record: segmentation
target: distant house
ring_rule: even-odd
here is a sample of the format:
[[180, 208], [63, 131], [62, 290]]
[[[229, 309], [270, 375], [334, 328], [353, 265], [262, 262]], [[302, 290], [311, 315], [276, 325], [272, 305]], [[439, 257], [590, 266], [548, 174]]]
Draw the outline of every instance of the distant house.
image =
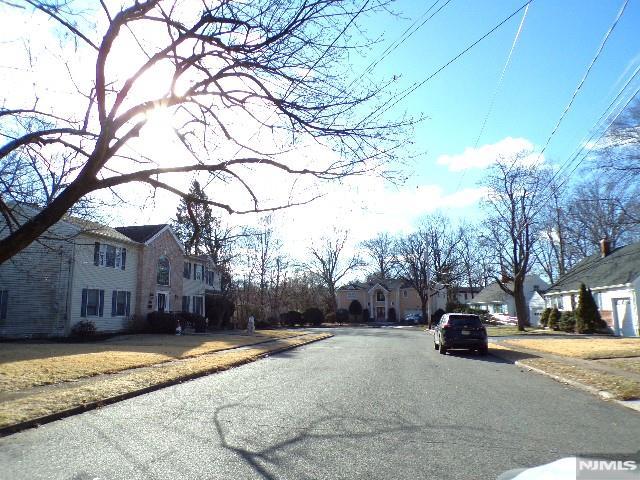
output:
[[[401, 320], [408, 315], [421, 313], [421, 301], [416, 290], [406, 281], [399, 279], [389, 279], [369, 282], [353, 282], [338, 288], [336, 295], [338, 309], [348, 309], [351, 303], [356, 300], [361, 304], [362, 308], [369, 310], [369, 320], [374, 321], [387, 321], [395, 316], [396, 320]], [[442, 289], [431, 298], [431, 313], [439, 309], [445, 309], [447, 300], [447, 289]]]
[[547, 305], [566, 311], [574, 311], [578, 302], [578, 295], [581, 282], [591, 289], [602, 317], [608, 324], [616, 335], [633, 337], [639, 335], [640, 287], [640, 242], [615, 249], [611, 248], [610, 242], [603, 240], [600, 245], [600, 252], [586, 258], [555, 282], [544, 294]]
[[[483, 289], [470, 301], [470, 305], [476, 308], [487, 310], [493, 314], [500, 314], [515, 317], [516, 313], [515, 302], [514, 297], [502, 290], [497, 282], [493, 282]], [[529, 320], [531, 325], [538, 325], [540, 316], [545, 307], [545, 303], [542, 293], [548, 286], [537, 274], [530, 274], [525, 277], [524, 285], [525, 297], [529, 310]], [[511, 289], [513, 286], [513, 282], [509, 282], [505, 285]]]
[[[220, 274], [205, 258], [185, 255], [179, 242], [168, 225], [160, 225], [114, 228], [72, 217], [66, 217], [50, 228], [40, 239], [0, 266], [0, 337], [53, 337], [69, 335], [74, 325], [82, 320], [92, 320], [99, 332], [115, 332], [127, 329], [129, 318], [134, 314], [146, 314], [152, 311], [188, 311], [205, 315], [205, 295], [220, 291]], [[39, 210], [28, 206], [20, 206], [24, 216], [34, 215]], [[4, 234], [6, 226], [0, 222], [0, 237]]]

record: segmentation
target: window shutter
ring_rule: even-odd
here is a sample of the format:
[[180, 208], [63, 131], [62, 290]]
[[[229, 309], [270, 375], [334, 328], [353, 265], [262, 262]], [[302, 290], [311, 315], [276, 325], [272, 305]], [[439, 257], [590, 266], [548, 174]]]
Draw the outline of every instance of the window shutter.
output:
[[117, 292], [115, 289], [112, 293], [112, 298], [111, 315], [112, 317], [116, 316], [117, 310]]
[[193, 278], [195, 281], [196, 277], [196, 271], [197, 265], [195, 264], [193, 264]]
[[196, 296], [193, 296], [192, 299], [192, 313], [196, 313]]
[[7, 314], [8, 300], [8, 290], [2, 290], [4, 291], [0, 291], [0, 319], [6, 319]]
[[95, 242], [94, 245], [94, 265], [97, 266], [99, 265], [99, 258], [100, 248], [100, 244], [99, 242]]
[[131, 292], [127, 292], [126, 295], [126, 316], [128, 317], [130, 314], [130, 308]]
[[125, 270], [126, 266], [126, 256], [127, 250], [123, 246], [121, 256], [121, 269], [124, 270]]
[[104, 312], [104, 290], [99, 290], [99, 316], [102, 317]]
[[81, 312], [81, 317], [86, 317], [87, 303], [88, 290], [83, 288], [82, 293]]

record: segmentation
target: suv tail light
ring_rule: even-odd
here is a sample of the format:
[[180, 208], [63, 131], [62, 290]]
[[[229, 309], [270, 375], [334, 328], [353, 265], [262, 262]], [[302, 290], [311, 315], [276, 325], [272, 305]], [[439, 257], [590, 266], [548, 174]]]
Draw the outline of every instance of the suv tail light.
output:
[[442, 328], [444, 329], [448, 329], [451, 328], [451, 325], [447, 323], [448, 324], [444, 324]]

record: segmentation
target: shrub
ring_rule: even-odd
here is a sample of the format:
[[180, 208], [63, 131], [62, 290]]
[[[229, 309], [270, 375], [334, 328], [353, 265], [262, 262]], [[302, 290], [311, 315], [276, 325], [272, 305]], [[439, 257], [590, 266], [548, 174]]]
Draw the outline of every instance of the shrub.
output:
[[93, 321], [89, 320], [82, 320], [74, 325], [72, 328], [71, 333], [72, 336], [79, 339], [86, 339], [91, 338], [95, 336], [97, 330], [95, 325]]
[[303, 317], [301, 313], [297, 311], [291, 311], [287, 312], [287, 315], [288, 325], [293, 326], [297, 325], [302, 326], [303, 324]]
[[362, 314], [361, 316], [362, 322], [369, 322], [370, 320], [370, 314], [369, 310], [365, 308], [365, 309], [362, 310]]
[[148, 322], [146, 317], [142, 315], [133, 315], [128, 319], [127, 330], [131, 333], [135, 333], [139, 334], [144, 333], [150, 333], [150, 326]]
[[392, 322], [398, 321], [397, 320], [397, 316], [395, 308], [391, 307], [388, 311], [388, 320]]
[[196, 333], [202, 333], [206, 332], [207, 323], [205, 317], [196, 313], [184, 312], [179, 313], [175, 314], [176, 319], [184, 329], [188, 326], [193, 327]]
[[303, 317], [306, 324], [310, 324], [316, 326], [320, 326], [324, 320], [324, 316], [323, 312], [319, 309], [315, 307], [311, 307], [304, 311]]
[[328, 323], [336, 323], [336, 314], [333, 312], [331, 312], [325, 315], [325, 321]]
[[348, 310], [344, 309], [338, 309], [335, 314], [337, 323], [344, 323], [348, 322], [349, 318], [349, 314]]
[[547, 324], [548, 328], [555, 330], [558, 330], [558, 325], [560, 318], [560, 313], [559, 311], [555, 306], [551, 311], [549, 315]]
[[563, 312], [558, 323], [559, 329], [566, 332], [574, 332], [576, 324], [576, 320], [573, 312], [565, 311], [567, 312]]
[[551, 312], [551, 308], [545, 308], [542, 313], [539, 320], [541, 326], [546, 327], [548, 323], [549, 317]]
[[256, 329], [270, 329], [274, 327], [277, 323], [277, 319], [275, 317], [271, 316], [266, 319], [260, 319], [256, 318], [254, 322], [254, 325]]
[[348, 310], [350, 314], [356, 316], [360, 316], [362, 313], [363, 309], [361, 303], [357, 300], [352, 300], [352, 301], [349, 306]]
[[580, 333], [589, 333], [606, 328], [607, 327], [606, 322], [603, 321], [600, 315], [598, 308], [591, 291], [586, 288], [585, 284], [581, 284], [578, 301], [578, 304], [575, 315], [576, 319], [576, 330]]
[[175, 334], [176, 328], [178, 324], [178, 320], [175, 314], [164, 312], [159, 312], [155, 311], [148, 314], [147, 319], [152, 333]]

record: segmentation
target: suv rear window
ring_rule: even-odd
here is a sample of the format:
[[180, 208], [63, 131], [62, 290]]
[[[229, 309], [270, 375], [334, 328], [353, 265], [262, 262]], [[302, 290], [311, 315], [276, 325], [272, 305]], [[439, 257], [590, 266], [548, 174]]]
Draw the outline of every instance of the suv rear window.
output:
[[481, 327], [482, 325], [479, 317], [477, 316], [450, 315], [448, 320], [448, 324], [454, 327]]

